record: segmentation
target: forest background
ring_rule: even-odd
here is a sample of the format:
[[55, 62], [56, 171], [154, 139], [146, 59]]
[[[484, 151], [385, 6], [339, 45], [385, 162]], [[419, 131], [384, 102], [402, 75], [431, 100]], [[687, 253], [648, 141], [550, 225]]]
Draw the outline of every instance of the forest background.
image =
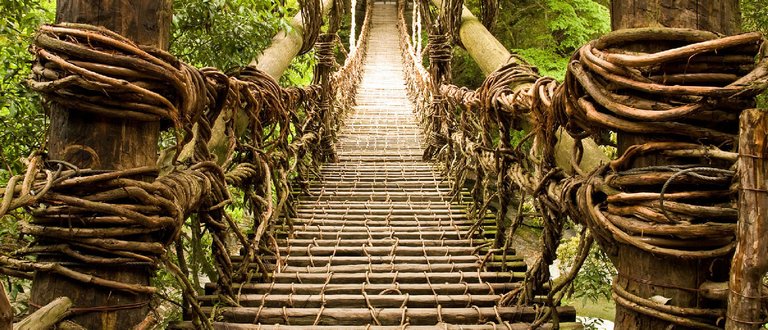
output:
[[[174, 15], [172, 26], [171, 52], [184, 61], [198, 67], [210, 66], [225, 69], [247, 64], [268, 46], [272, 37], [278, 30], [288, 28], [289, 19], [298, 12], [297, 0], [173, 0]], [[47, 125], [44, 106], [38, 96], [25, 87], [24, 82], [30, 73], [32, 56], [27, 50], [36, 31], [41, 24], [53, 22], [56, 4], [54, 0], [0, 0], [0, 187], [11, 177], [24, 169], [23, 160], [32, 152], [45, 147]], [[580, 46], [610, 30], [610, 0], [499, 0], [499, 12], [493, 33], [502, 44], [539, 68], [540, 73], [562, 80], [570, 57]], [[596, 247], [574, 285], [572, 299], [582, 301], [581, 306], [599, 306], [582, 311], [588, 315], [610, 318], [612, 313], [602, 306], [610, 306], [610, 280], [613, 269]], [[454, 84], [476, 88], [485, 77], [465, 51], [455, 46], [453, 68]], [[768, 0], [741, 0], [743, 30], [768, 32]], [[204, 246], [186, 244], [184, 248], [189, 259], [191, 281], [200, 287], [203, 278], [216, 276]], [[314, 58], [310, 53], [295, 58], [290, 68], [280, 79], [283, 85], [305, 85], [311, 81]], [[19, 234], [16, 217], [0, 218], [0, 253], [7, 253], [25, 244], [27, 239]], [[30, 283], [0, 275], [1, 280], [19, 315], [26, 312], [25, 302]], [[175, 283], [162, 272], [156, 279], [158, 287], [164, 288], [156, 305], [177, 305], [180, 299]], [[559, 251], [562, 267], [567, 267], [568, 257], [573, 255], [577, 243], [576, 239], [566, 238]], [[466, 0], [465, 4], [475, 13], [479, 13], [479, 0]], [[341, 40], [347, 40], [349, 18], [340, 31]], [[536, 237], [536, 219], [527, 225], [531, 236]], [[246, 216], [234, 204], [231, 211], [243, 221]], [[167, 318], [177, 317], [179, 309], [170, 307]], [[358, 1], [359, 8], [364, 1]]]

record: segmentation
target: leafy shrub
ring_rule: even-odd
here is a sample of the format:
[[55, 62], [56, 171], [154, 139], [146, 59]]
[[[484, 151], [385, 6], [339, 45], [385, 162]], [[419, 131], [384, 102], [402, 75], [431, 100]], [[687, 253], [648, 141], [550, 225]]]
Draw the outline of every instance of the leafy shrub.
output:
[[[588, 257], [573, 282], [573, 286], [570, 293], [570, 298], [575, 298], [594, 303], [600, 300], [611, 298], [611, 285], [613, 277], [617, 274], [613, 265], [603, 251], [596, 244], [591, 247]], [[579, 237], [573, 237], [562, 242], [558, 249], [557, 254], [561, 262], [559, 267], [563, 273], [572, 267], [571, 261], [576, 257], [577, 249], [579, 242]]]

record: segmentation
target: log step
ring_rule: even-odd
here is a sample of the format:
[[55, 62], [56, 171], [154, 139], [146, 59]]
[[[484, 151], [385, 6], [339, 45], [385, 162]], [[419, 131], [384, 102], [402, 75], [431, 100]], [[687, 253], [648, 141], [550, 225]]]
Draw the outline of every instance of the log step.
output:
[[[436, 240], [451, 239], [466, 239], [468, 232], [454, 231], [456, 232], [438, 231], [421, 232], [415, 231], [402, 231], [398, 232], [390, 231], [356, 231], [328, 232], [307, 230], [305, 231], [294, 231], [291, 238], [310, 239], [314, 238], [321, 239], [376, 239], [387, 238], [414, 239]], [[283, 237], [289, 233], [278, 233]]]
[[[477, 325], [455, 324], [448, 324], [444, 323], [439, 325], [421, 326], [406, 325], [404, 326], [377, 326], [373, 325], [359, 326], [339, 326], [335, 325], [331, 326], [309, 325], [310, 326], [292, 325], [237, 324], [222, 322], [214, 322], [212, 325], [214, 330], [530, 330], [530, 324], [526, 323], [506, 323], [502, 325], [492, 324]], [[169, 329], [182, 330], [199, 330], [191, 322], [187, 321], [185, 322], [176, 322], [169, 325]], [[578, 330], [583, 329], [583, 324], [575, 322], [561, 322], [558, 329], [565, 330]], [[544, 330], [554, 329], [553, 324], [543, 324], [537, 329]]]
[[[250, 307], [281, 308], [285, 306], [289, 308], [345, 308], [399, 308], [403, 307], [414, 308], [428, 308], [433, 307], [437, 304], [445, 308], [458, 308], [470, 306], [487, 307], [492, 307], [497, 304], [501, 297], [500, 295], [473, 295], [469, 294], [447, 295], [435, 295], [431, 293], [427, 295], [396, 294], [397, 290], [387, 294], [363, 294], [359, 292], [355, 294], [330, 293], [319, 294], [243, 294], [238, 296], [238, 303], [243, 307]], [[218, 295], [199, 296], [198, 300], [207, 307], [215, 304], [219, 301]]]
[[[236, 284], [234, 288], [243, 294], [322, 294], [330, 295], [337, 294], [358, 294], [365, 292], [370, 295], [389, 294], [434, 295], [462, 295], [466, 294], [477, 295], [492, 295], [510, 291], [520, 287], [521, 283], [494, 283], [486, 282], [484, 283], [431, 283], [419, 283], [415, 284], [403, 283], [372, 284], [364, 283], [337, 284], [285, 283], [250, 283]], [[207, 283], [206, 288], [206, 294], [210, 295], [214, 293], [217, 287], [215, 283]]]
[[399, 256], [425, 256], [472, 255], [476, 253], [478, 248], [469, 246], [425, 247], [399, 246], [395, 245], [389, 246], [367, 246], [363, 245], [359, 246], [317, 246], [311, 245], [303, 246], [297, 245], [295, 246], [281, 247], [280, 251], [282, 255], [290, 254], [291, 259], [300, 256], [328, 256], [332, 255], [337, 256], [388, 256], [392, 255]]
[[[455, 229], [454, 226], [463, 227], [469, 227], [476, 223], [476, 221], [470, 220], [454, 220], [455, 218], [444, 217], [446, 220], [431, 221], [422, 219], [434, 219], [438, 216], [427, 216], [423, 215], [407, 217], [403, 216], [393, 217], [380, 216], [358, 217], [346, 216], [353, 218], [348, 220], [345, 216], [332, 217], [325, 215], [317, 215], [313, 218], [308, 218], [290, 219], [290, 223], [297, 229], [305, 226], [309, 227], [314, 226], [328, 226], [332, 227], [345, 226], [394, 227], [421, 225], [428, 227], [436, 227], [440, 228], [449, 227]], [[494, 226], [495, 220], [489, 218], [482, 221], [482, 225]]]
[[471, 262], [467, 263], [430, 264], [415, 264], [411, 263], [393, 264], [360, 264], [348, 265], [310, 266], [284, 266], [280, 268], [281, 272], [289, 273], [294, 272], [319, 273], [356, 273], [375, 272], [379, 273], [386, 272], [412, 272], [457, 272], [461, 271], [466, 272], [471, 272], [477, 270], [480, 266], [480, 262]]
[[[327, 325], [331, 326], [368, 324], [397, 325], [407, 324], [414, 325], [434, 325], [441, 322], [460, 324], [476, 324], [499, 319], [511, 322], [533, 322], [541, 311], [534, 307], [521, 306], [519, 307], [506, 307], [492, 308], [488, 307], [472, 308], [385, 308], [372, 310], [368, 308], [263, 308], [255, 307], [201, 307], [209, 315], [215, 308], [217, 313], [229, 322], [257, 324], [261, 323], [270, 324], [284, 323], [292, 325]], [[557, 307], [557, 312], [563, 320], [575, 320], [575, 309], [571, 307]]]
[[453, 204], [447, 202], [435, 203], [424, 202], [420, 203], [416, 202], [406, 203], [366, 202], [360, 202], [348, 201], [336, 202], [314, 203], [306, 201], [301, 201], [297, 203], [298, 211], [308, 213], [321, 213], [325, 214], [332, 213], [355, 214], [438, 214], [465, 214], [467, 209], [466, 206]]
[[324, 201], [398, 201], [402, 202], [413, 201], [426, 201], [439, 202], [450, 201], [452, 197], [439, 194], [416, 194], [395, 192], [391, 193], [373, 193], [357, 194], [352, 192], [350, 193], [324, 194], [317, 196], [308, 196], [307, 200]]
[[431, 188], [417, 187], [398, 187], [394, 186], [390, 187], [367, 187], [363, 186], [359, 187], [331, 187], [309, 187], [306, 191], [310, 196], [339, 195], [344, 195], [348, 194], [353, 196], [358, 195], [393, 195], [395, 194], [399, 196], [404, 195], [412, 195], [416, 194], [420, 196], [430, 195], [441, 196], [449, 196], [453, 190], [448, 187], [444, 187], [440, 188], [435, 186]]
[[412, 247], [436, 247], [449, 246], [453, 247], [458, 246], [477, 246], [486, 244], [491, 242], [490, 240], [478, 239], [454, 239], [432, 240], [410, 239], [391, 238], [387, 237], [378, 239], [349, 239], [345, 240], [335, 239], [300, 239], [296, 238], [284, 240], [277, 240], [278, 246], [292, 246], [305, 247], [309, 245], [318, 246], [338, 246], [342, 245], [353, 246], [362, 246], [362, 245], [375, 247], [386, 246], [391, 246], [395, 244], [401, 247], [407, 246]]
[[[317, 266], [317, 267], [329, 265], [337, 266], [366, 264], [375, 266], [384, 265], [413, 264], [417, 264], [422, 263], [430, 266], [460, 264], [473, 264], [478, 262], [482, 262], [482, 257], [472, 254], [473, 255], [442, 256], [444, 255], [432, 256], [408, 256], [390, 255], [368, 256], [338, 256], [334, 255], [324, 256], [302, 256], [290, 255], [280, 257], [281, 262], [289, 266]], [[524, 267], [525, 263], [522, 256], [507, 256], [505, 263], [513, 267]], [[486, 264], [491, 265], [502, 262], [503, 256], [491, 256]], [[274, 262], [274, 257], [265, 257], [263, 259], [269, 262]]]
[[276, 273], [271, 275], [271, 279], [276, 283], [282, 283], [347, 284], [352, 283], [356, 284], [363, 283], [380, 284], [403, 283], [452, 283], [456, 284], [469, 283], [482, 283], [486, 282], [503, 283], [512, 283], [520, 281], [525, 278], [525, 272], [491, 272], [476, 270], [469, 272], [462, 271], [448, 272], [440, 272], [436, 271], [428, 273], [423, 272], [413, 273], [398, 273], [394, 272], [380, 273], [367, 272], [351, 273], [322, 273], [290, 272]]
[[427, 162], [413, 162], [391, 163], [391, 162], [379, 164], [371, 163], [360, 164], [339, 162], [337, 163], [330, 163], [322, 165], [320, 169], [330, 169], [343, 170], [359, 168], [363, 168], [371, 170], [381, 170], [404, 169], [434, 171], [437, 169], [437, 165]]
[[386, 188], [393, 189], [414, 188], [429, 189], [435, 189], [435, 187], [442, 189], [446, 189], [450, 188], [448, 182], [435, 182], [435, 180], [429, 180], [425, 181], [392, 182], [326, 182], [313, 181], [309, 183], [309, 188], [312, 189], [325, 188], [326, 190], [331, 189], [341, 189], [345, 188], [362, 189], [368, 188], [369, 189], [382, 189]]
[[411, 226], [387, 226], [383, 220], [379, 225], [373, 226], [354, 226], [350, 225], [332, 226], [327, 226], [318, 224], [308, 225], [294, 225], [294, 229], [298, 231], [316, 231], [329, 233], [360, 232], [402, 232], [413, 231], [414, 226], [418, 226], [418, 232], [440, 232], [448, 234], [459, 232], [465, 233], [470, 229], [471, 225], [464, 225], [460, 226], [456, 225], [448, 226], [420, 226], [419, 221], [413, 221]]
[[441, 202], [437, 203], [431, 202], [411, 202], [407, 203], [395, 202], [369, 202], [347, 201], [327, 201], [318, 203], [310, 201], [301, 200], [297, 202], [298, 207], [302, 208], [329, 209], [352, 210], [359, 209], [366, 210], [370, 209], [407, 210], [430, 209], [435, 208], [457, 210], [466, 210], [466, 206], [456, 204], [449, 202]]

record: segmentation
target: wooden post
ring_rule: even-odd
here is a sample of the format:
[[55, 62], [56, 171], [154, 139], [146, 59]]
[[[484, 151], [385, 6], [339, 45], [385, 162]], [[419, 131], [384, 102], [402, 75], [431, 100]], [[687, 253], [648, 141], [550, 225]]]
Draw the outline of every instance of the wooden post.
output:
[[768, 111], [757, 109], [751, 109], [742, 113], [740, 119], [739, 152], [739, 167], [740, 181], [738, 229], [737, 234], [738, 241], [730, 271], [728, 303], [726, 326], [727, 330], [759, 329], [759, 322], [765, 320], [762, 316], [763, 280], [768, 270], [768, 202], [768, 140]]
[[[53, 105], [49, 112], [51, 120], [48, 149], [51, 159], [66, 161], [83, 168], [104, 169], [123, 169], [156, 164], [157, 144], [159, 136], [159, 123], [138, 122], [101, 118]], [[92, 24], [108, 28], [127, 37], [140, 44], [164, 49], [168, 47], [172, 8], [170, 0], [123, 0], [119, 1], [59, 0], [57, 4], [56, 21]], [[73, 320], [88, 329], [127, 329], [142, 321], [148, 312], [149, 295], [140, 295], [114, 291], [91, 285], [82, 284], [51, 273], [38, 273], [34, 278], [30, 302], [40, 306], [62, 296], [70, 297], [76, 308], [97, 308], [101, 309], [73, 316]], [[75, 270], [112, 280], [148, 285], [151, 273], [147, 266], [126, 266], [109, 268], [94, 268], [83, 265], [67, 265]], [[67, 262], [63, 256], [39, 256], [40, 261]]]
[[[627, 245], [620, 244], [615, 262], [620, 275], [616, 284], [633, 294], [645, 298], [659, 295], [671, 299], [668, 304], [676, 306], [689, 307], [702, 306], [703, 298], [695, 290], [706, 280], [711, 269], [724, 269], [730, 262], [725, 259], [686, 260], [676, 258], [664, 258], [656, 256]], [[728, 35], [738, 33], [740, 26], [739, 0], [706, 1], [688, 0], [618, 0], [611, 2], [612, 27], [615, 31], [620, 29], [659, 26], [706, 30]], [[615, 324], [618, 329], [666, 329], [670, 323], [626, 309], [617, 304]], [[628, 147], [650, 141], [648, 137], [622, 133], [618, 135], [618, 154], [622, 154]], [[664, 164], [663, 159], [646, 157], [635, 161], [634, 166], [638, 167]], [[659, 45], [645, 45], [639, 51], [655, 51]]]

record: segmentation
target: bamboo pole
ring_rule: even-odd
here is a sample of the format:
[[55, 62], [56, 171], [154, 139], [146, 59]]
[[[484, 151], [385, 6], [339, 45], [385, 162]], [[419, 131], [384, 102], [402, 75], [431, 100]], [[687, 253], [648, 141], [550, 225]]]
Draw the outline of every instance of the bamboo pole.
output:
[[763, 279], [768, 269], [768, 232], [768, 143], [768, 111], [757, 109], [743, 111], [740, 118], [739, 155], [738, 167], [740, 179], [739, 202], [739, 216], [737, 234], [737, 244], [730, 273], [726, 330], [746, 329], [757, 329], [764, 320], [762, 317]]
[[[465, 6], [462, 12], [462, 21], [460, 29], [460, 36], [462, 44], [469, 54], [478, 65], [483, 73], [487, 75], [493, 72], [502, 66], [509, 63], [522, 62], [519, 58], [513, 56], [485, 27]], [[570, 172], [572, 168], [571, 162], [575, 140], [563, 129], [558, 127], [557, 132], [558, 140], [555, 150], [555, 161], [558, 167]], [[584, 172], [588, 172], [609, 161], [605, 154], [592, 139], [583, 139], [583, 157], [578, 167]], [[513, 90], [520, 90], [531, 86], [531, 84], [525, 84], [518, 86], [514, 86]], [[441, 8], [442, 0], [431, 0], [436, 7]], [[532, 118], [524, 118], [530, 121]]]

